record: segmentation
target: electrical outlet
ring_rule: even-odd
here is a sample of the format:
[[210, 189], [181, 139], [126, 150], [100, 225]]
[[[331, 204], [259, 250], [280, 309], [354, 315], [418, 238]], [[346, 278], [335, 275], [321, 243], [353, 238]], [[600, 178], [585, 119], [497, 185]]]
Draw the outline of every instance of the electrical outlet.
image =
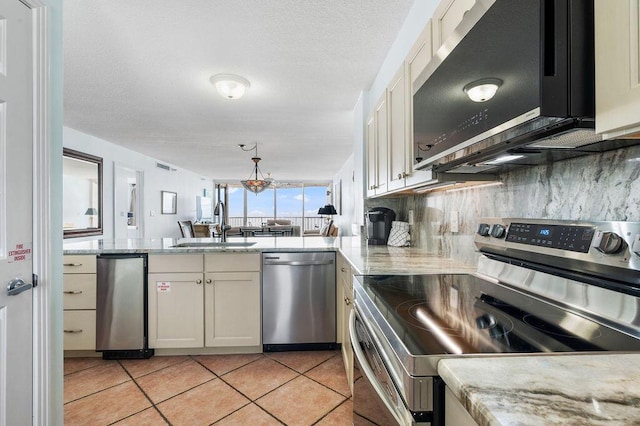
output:
[[459, 212], [457, 211], [452, 211], [450, 217], [450, 229], [452, 233], [455, 233], [459, 232]]
[[414, 212], [413, 210], [409, 210], [408, 213], [408, 223], [409, 225], [413, 225], [414, 223]]

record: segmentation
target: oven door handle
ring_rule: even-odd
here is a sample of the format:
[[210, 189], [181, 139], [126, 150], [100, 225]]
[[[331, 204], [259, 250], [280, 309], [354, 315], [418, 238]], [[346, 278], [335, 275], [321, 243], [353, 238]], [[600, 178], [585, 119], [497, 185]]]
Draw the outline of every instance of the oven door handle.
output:
[[357, 359], [363, 374], [372, 386], [376, 393], [383, 402], [388, 410], [399, 425], [406, 424], [405, 420], [400, 417], [397, 412], [397, 408], [390, 403], [386, 391], [377, 380], [374, 372], [369, 365], [363, 352], [358, 343], [359, 341], [356, 331], [356, 316], [355, 309], [352, 309], [350, 313], [349, 324], [349, 333], [354, 355]]

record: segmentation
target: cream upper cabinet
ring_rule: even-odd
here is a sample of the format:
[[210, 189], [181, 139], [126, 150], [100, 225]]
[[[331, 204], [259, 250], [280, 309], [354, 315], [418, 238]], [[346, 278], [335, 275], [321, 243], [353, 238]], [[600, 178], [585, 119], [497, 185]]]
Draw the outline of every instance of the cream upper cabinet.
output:
[[377, 176], [378, 172], [377, 167], [377, 162], [375, 130], [375, 117], [373, 113], [371, 113], [366, 122], [365, 135], [366, 161], [366, 193], [367, 197], [373, 196], [376, 194]]
[[388, 146], [389, 142], [388, 131], [388, 110], [387, 93], [386, 90], [376, 105], [374, 112], [374, 121], [376, 140], [377, 174], [376, 195], [387, 192], [388, 160]]
[[451, 34], [462, 20], [466, 12], [472, 8], [477, 0], [443, 0], [438, 6], [432, 17], [433, 25], [433, 52], [435, 53]]
[[410, 169], [407, 169], [407, 163], [406, 159], [409, 154], [408, 150], [408, 103], [409, 97], [407, 79], [405, 65], [403, 63], [392, 79], [388, 87], [388, 133], [389, 137], [388, 144], [388, 181], [387, 190], [390, 191], [404, 187], [406, 178]]
[[411, 97], [414, 91], [413, 85], [420, 74], [426, 67], [433, 55], [432, 44], [432, 28], [431, 19], [429, 19], [408, 54], [406, 60], [409, 84], [409, 94]]
[[595, 0], [595, 50], [596, 72], [596, 133], [602, 133], [605, 139], [626, 136], [640, 137], [640, 0]]
[[386, 90], [376, 104], [368, 119], [365, 131], [367, 167], [366, 173], [367, 179], [367, 188], [366, 192], [368, 197], [383, 194], [387, 191], [388, 161], [388, 119], [387, 92]]
[[406, 107], [407, 113], [407, 133], [405, 153], [405, 168], [407, 172], [405, 179], [405, 187], [414, 186], [432, 179], [432, 175], [431, 171], [419, 170], [413, 170], [414, 159], [413, 114], [413, 102], [414, 84], [433, 56], [432, 43], [432, 22], [430, 18], [421, 33], [409, 52], [406, 59], [407, 78], [408, 82]]

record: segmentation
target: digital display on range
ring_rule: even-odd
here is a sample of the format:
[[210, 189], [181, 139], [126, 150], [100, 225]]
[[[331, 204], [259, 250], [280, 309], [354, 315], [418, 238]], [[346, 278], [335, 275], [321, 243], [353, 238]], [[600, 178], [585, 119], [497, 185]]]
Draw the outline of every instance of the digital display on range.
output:
[[550, 237], [552, 234], [551, 228], [546, 227], [544, 228], [539, 228], [538, 231], [538, 235], [541, 236], [546, 237]]
[[510, 224], [506, 240], [510, 242], [539, 246], [585, 253], [588, 253], [596, 228], [587, 226], [547, 225], [543, 225], [523, 223], [512, 223]]

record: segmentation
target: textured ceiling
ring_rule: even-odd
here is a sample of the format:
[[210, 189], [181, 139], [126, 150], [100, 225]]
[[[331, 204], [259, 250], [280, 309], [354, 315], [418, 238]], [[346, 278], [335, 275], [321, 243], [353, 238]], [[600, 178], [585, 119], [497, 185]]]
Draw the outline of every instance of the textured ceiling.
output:
[[[331, 179], [350, 155], [353, 144], [353, 125], [352, 112], [361, 90], [368, 90], [411, 7], [411, 0], [192, 0], [64, 0], [64, 121], [67, 126], [214, 179], [244, 179], [250, 176], [252, 152], [242, 152], [237, 145], [259, 143], [260, 169], [277, 180], [316, 180]], [[249, 80], [252, 86], [241, 100], [227, 100], [218, 95], [208, 78], [217, 73], [236, 73]]]

